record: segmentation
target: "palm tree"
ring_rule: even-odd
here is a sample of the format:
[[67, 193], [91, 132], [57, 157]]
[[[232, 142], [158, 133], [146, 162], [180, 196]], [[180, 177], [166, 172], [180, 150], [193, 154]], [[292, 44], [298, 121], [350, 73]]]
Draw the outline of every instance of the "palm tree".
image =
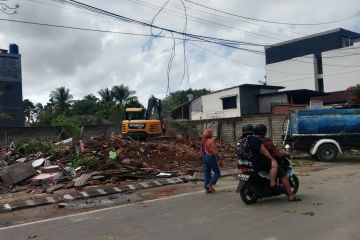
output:
[[97, 102], [98, 100], [98, 98], [92, 94], [89, 94], [83, 97], [85, 98], [82, 99], [92, 101], [94, 102]]
[[23, 107], [26, 120], [27, 123], [29, 123], [33, 122], [33, 119], [35, 108], [34, 104], [28, 99], [24, 99], [23, 102]]
[[107, 103], [108, 102], [112, 102], [114, 98], [113, 97], [112, 93], [111, 92], [108, 88], [106, 88], [101, 90], [97, 93], [100, 95], [102, 101]]
[[50, 97], [51, 98], [54, 100], [56, 109], [57, 110], [62, 113], [67, 113], [69, 109], [70, 106], [69, 101], [74, 97], [70, 94], [70, 90], [64, 87], [60, 87], [55, 90], [51, 92]]
[[124, 104], [126, 99], [127, 99], [136, 93], [135, 91], [129, 89], [129, 87], [125, 86], [122, 83], [121, 85], [115, 86], [112, 88], [111, 93], [114, 99], [120, 104]]
[[34, 111], [36, 119], [38, 120], [39, 116], [40, 116], [42, 115], [44, 111], [44, 107], [41, 103], [37, 103], [35, 106], [35, 110]]

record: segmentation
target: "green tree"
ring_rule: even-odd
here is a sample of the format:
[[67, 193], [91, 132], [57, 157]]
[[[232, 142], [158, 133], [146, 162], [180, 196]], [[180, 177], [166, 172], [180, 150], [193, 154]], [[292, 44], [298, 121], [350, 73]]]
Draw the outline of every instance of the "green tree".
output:
[[348, 94], [349, 98], [350, 101], [354, 104], [360, 104], [360, 84], [357, 84], [357, 85], [350, 87], [347, 89]]
[[67, 137], [73, 137], [76, 139], [80, 139], [82, 134], [82, 130], [79, 125], [81, 124], [73, 117], [69, 117], [62, 114], [59, 115], [51, 121], [51, 125], [54, 126], [58, 127], [62, 127], [63, 132], [65, 132], [66, 133]]
[[95, 102], [98, 102], [99, 99], [94, 95], [93, 94], [89, 94], [85, 96], [84, 96], [83, 100], [91, 100]]
[[131, 97], [127, 99], [126, 98], [125, 104], [125, 108], [144, 108], [144, 106], [139, 102], [137, 97], [135, 96], [133, 96]]
[[167, 96], [163, 99], [162, 104], [164, 111], [165, 112], [169, 111], [176, 107], [176, 106], [180, 105], [189, 101], [189, 97], [187, 97], [191, 95], [195, 98], [211, 92], [210, 90], [204, 89], [191, 89], [191, 88], [187, 90], [182, 90], [174, 92], [172, 92]]
[[55, 106], [55, 111], [59, 112], [60, 113], [68, 113], [70, 106], [70, 100], [74, 97], [70, 94], [70, 90], [64, 87], [60, 87], [50, 93], [50, 98], [54, 100]]
[[115, 86], [111, 89], [111, 93], [113, 97], [119, 105], [124, 104], [127, 99], [136, 93], [135, 91], [129, 89], [129, 87], [125, 86], [122, 83], [121, 85]]
[[74, 103], [70, 112], [70, 115], [93, 115], [99, 110], [99, 106], [96, 101], [97, 100], [91, 99], [82, 99], [84, 100], [80, 100], [74, 101]]
[[23, 102], [23, 107], [26, 120], [27, 123], [32, 123], [34, 122], [34, 118], [35, 110], [36, 109], [34, 104], [28, 99], [24, 99]]
[[107, 88], [101, 90], [97, 93], [100, 95], [102, 103], [103, 102], [108, 103], [113, 101], [114, 100], [113, 96], [111, 92], [112, 91]]

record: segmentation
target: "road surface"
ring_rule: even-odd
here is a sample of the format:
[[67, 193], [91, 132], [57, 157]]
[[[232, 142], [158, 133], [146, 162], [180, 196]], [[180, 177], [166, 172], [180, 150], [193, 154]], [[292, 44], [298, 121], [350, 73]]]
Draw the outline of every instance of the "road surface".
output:
[[143, 202], [124, 205], [64, 216], [19, 224], [0, 229], [0, 240], [36, 239], [67, 240], [75, 239], [114, 240], [124, 239], [129, 240], [163, 240], [187, 239], [216, 240], [221, 239], [281, 240], [285, 239], [310, 240], [314, 239], [321, 240], [360, 240], [360, 187], [360, 164], [348, 163], [339, 166], [300, 175], [301, 187], [299, 194], [304, 200], [300, 203], [288, 202], [284, 196], [261, 200], [257, 205], [247, 206], [240, 200], [239, 195], [234, 192], [236, 182], [233, 178], [220, 182], [218, 192], [214, 194], [205, 194], [198, 186], [192, 191], [187, 191], [182, 194], [143, 201]]

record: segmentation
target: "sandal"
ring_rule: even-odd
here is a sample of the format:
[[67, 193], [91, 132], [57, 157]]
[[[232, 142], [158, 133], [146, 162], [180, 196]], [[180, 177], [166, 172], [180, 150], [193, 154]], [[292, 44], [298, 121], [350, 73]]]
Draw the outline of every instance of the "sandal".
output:
[[209, 183], [206, 187], [206, 193], [213, 193], [215, 191]]
[[294, 198], [292, 199], [288, 199], [288, 201], [294, 201], [295, 202], [302, 201], [301, 198], [297, 197], [299, 196], [294, 196]]

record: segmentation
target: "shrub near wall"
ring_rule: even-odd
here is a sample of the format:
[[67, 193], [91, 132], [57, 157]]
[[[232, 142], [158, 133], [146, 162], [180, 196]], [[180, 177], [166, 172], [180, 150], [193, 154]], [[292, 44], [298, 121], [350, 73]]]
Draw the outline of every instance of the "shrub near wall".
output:
[[[46, 139], [50, 141], [59, 141], [59, 135], [61, 132], [62, 128], [56, 127], [21, 127], [19, 128], [0, 128], [0, 146], [3, 146], [9, 144], [9, 141], [12, 140], [16, 143], [16, 142], [28, 139], [38, 140], [42, 140]], [[121, 134], [120, 125], [91, 125], [89, 126], [84, 126], [83, 139], [89, 139], [93, 136], [102, 135], [109, 135], [113, 133], [116, 134]]]

